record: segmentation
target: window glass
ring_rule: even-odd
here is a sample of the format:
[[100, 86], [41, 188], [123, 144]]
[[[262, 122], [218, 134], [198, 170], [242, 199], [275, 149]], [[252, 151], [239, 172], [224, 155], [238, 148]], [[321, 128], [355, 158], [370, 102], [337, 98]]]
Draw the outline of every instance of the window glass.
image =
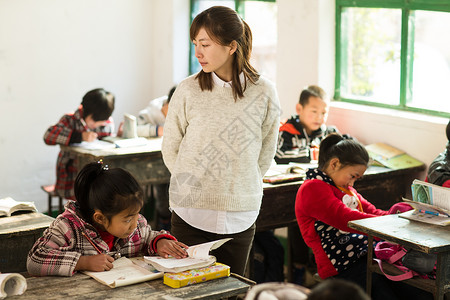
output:
[[450, 46], [450, 37], [448, 30], [450, 27], [450, 14], [442, 12], [422, 11], [415, 11], [414, 18], [414, 45], [413, 68], [412, 98], [408, 105], [415, 107], [440, 111], [450, 112], [450, 101], [448, 98], [450, 94]]
[[342, 11], [341, 32], [341, 67], [340, 71], [341, 83], [340, 89], [341, 97], [395, 105], [399, 103], [400, 93], [400, 54], [401, 32], [401, 10], [396, 9], [346, 8]]
[[276, 57], [277, 35], [277, 7], [276, 2], [252, 1], [245, 1], [245, 20], [251, 28], [253, 37], [251, 64], [263, 75], [274, 81], [276, 80]]

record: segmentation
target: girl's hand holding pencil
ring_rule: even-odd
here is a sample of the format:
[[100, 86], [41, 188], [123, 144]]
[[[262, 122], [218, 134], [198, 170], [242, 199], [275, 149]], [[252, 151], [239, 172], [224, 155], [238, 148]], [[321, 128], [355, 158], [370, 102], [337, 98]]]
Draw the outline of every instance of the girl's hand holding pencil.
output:
[[113, 268], [113, 263], [115, 259], [109, 255], [102, 253], [102, 252], [89, 237], [85, 232], [81, 233], [94, 248], [99, 254], [98, 255], [84, 256], [80, 257], [74, 270], [93, 271], [97, 272], [108, 271]]
[[112, 269], [113, 268], [113, 264], [114, 258], [106, 254], [96, 254], [98, 255], [85, 256], [81, 256], [78, 261], [77, 266], [76, 264], [75, 270], [92, 271], [97, 272], [108, 271]]

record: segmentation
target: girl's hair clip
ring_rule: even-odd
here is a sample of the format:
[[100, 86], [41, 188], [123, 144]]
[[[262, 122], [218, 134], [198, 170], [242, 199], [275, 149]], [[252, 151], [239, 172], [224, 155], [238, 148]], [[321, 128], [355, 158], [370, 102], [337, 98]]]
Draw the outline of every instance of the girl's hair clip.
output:
[[103, 162], [103, 160], [101, 159], [96, 163], [98, 163], [102, 165], [102, 170], [105, 171], [109, 170], [109, 166], [108, 165], [104, 165]]

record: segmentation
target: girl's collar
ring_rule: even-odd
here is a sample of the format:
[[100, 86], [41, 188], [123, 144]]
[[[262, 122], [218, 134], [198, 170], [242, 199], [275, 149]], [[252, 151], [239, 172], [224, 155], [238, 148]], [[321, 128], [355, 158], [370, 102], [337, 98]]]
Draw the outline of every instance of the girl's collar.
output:
[[316, 168], [312, 168], [307, 170], [306, 175], [306, 179], [316, 179], [321, 180], [339, 189], [344, 193], [353, 196], [355, 196], [354, 192], [350, 189], [336, 186], [332, 179], [324, 172]]
[[331, 185], [336, 187], [336, 186], [333, 181], [326, 173], [322, 171], [317, 168], [310, 168], [312, 169], [308, 169], [306, 173], [306, 179], [316, 179], [321, 180]]

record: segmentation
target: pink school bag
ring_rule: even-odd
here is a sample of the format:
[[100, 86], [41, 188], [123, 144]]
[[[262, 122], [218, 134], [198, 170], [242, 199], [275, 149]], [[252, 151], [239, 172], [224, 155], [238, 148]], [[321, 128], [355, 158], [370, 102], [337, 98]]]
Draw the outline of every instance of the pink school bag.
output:
[[[423, 278], [429, 278], [425, 275], [421, 274], [406, 267], [402, 263], [402, 259], [407, 252], [403, 246], [386, 241], [382, 241], [377, 243], [374, 250], [375, 256], [378, 257], [373, 259], [379, 264], [380, 269], [387, 278], [393, 281], [400, 281], [404, 280], [409, 279], [415, 276], [419, 276]], [[397, 275], [390, 275], [385, 273], [382, 266], [382, 261], [385, 261], [393, 265], [403, 272], [403, 274]]]

